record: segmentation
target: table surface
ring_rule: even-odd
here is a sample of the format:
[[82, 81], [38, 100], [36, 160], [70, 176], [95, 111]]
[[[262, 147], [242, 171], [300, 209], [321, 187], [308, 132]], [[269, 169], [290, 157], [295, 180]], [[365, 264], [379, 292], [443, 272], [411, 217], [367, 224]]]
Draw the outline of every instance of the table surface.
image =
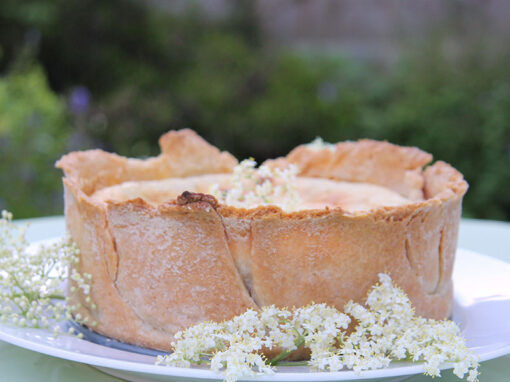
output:
[[[42, 382], [86, 381], [105, 382], [121, 381], [120, 379], [109, 376], [91, 367], [86, 365], [52, 357], [17, 347], [0, 341], [0, 381], [13, 382], [37, 381]], [[510, 263], [510, 223], [467, 219], [463, 219], [460, 226], [459, 247], [495, 257]], [[27, 235], [30, 242], [63, 235], [65, 231], [64, 220], [62, 216], [30, 219], [30, 227]], [[510, 354], [499, 358], [481, 363], [479, 381], [502, 382], [510, 381]], [[449, 381], [458, 381], [460, 380], [449, 371], [444, 371], [442, 377], [434, 380]], [[430, 377], [421, 375], [411, 377], [405, 381], [412, 382], [418, 382], [433, 381]]]

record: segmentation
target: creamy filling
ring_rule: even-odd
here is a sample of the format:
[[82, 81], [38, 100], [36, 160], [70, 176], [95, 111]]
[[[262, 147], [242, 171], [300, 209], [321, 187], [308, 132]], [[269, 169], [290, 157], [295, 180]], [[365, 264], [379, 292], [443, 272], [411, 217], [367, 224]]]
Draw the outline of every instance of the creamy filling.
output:
[[[358, 183], [306, 177], [296, 177], [294, 186], [301, 201], [296, 209], [301, 210], [332, 208], [339, 207], [347, 211], [365, 211], [380, 207], [397, 206], [412, 202], [396, 192], [384, 187], [367, 183]], [[219, 188], [228, 189], [231, 181], [231, 174], [214, 174], [181, 178], [173, 178], [151, 181], [141, 181], [127, 182], [99, 190], [92, 195], [93, 199], [99, 202], [105, 202], [109, 200], [120, 202], [140, 197], [149, 203], [156, 205], [175, 198], [185, 191], [204, 193], [211, 193], [212, 186], [217, 184]], [[273, 203], [267, 203], [279, 205], [278, 199]], [[256, 204], [249, 207], [256, 207]]]

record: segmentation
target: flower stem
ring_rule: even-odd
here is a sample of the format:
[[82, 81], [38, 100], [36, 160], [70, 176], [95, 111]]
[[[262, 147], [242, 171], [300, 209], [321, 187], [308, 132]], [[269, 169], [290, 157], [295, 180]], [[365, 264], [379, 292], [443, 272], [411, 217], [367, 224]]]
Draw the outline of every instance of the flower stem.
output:
[[306, 366], [308, 365], [308, 361], [279, 361], [278, 364], [278, 366]]
[[[280, 365], [279, 361], [280, 362], [293, 352], [295, 350], [287, 350], [283, 351], [278, 355], [269, 361], [269, 364], [272, 366]], [[296, 341], [295, 340], [296, 349], [303, 345], [305, 341], [304, 337], [300, 335]]]

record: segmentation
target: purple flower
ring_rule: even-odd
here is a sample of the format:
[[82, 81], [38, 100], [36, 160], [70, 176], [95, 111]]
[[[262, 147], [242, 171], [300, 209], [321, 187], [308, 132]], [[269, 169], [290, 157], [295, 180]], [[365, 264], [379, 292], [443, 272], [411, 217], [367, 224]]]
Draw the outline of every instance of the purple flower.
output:
[[89, 107], [90, 97], [90, 92], [85, 86], [79, 86], [74, 88], [71, 92], [69, 99], [70, 108], [72, 112], [77, 115], [83, 114], [87, 111]]

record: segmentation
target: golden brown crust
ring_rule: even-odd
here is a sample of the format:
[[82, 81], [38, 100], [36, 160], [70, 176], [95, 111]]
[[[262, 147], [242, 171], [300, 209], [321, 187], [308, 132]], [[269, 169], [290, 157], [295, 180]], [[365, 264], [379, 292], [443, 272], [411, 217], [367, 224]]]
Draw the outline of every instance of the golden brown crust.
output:
[[97, 325], [92, 328], [101, 334], [130, 343], [153, 348], [168, 349], [169, 343], [173, 337], [172, 333], [164, 332], [156, 329], [139, 319], [133, 310], [121, 297], [113, 281], [116, 276], [116, 253], [113, 241], [109, 231], [104, 209], [89, 203], [85, 195], [69, 179], [64, 179], [66, 214], [67, 227], [70, 234], [79, 247], [81, 252], [80, 261], [77, 267], [80, 273], [91, 273], [93, 281], [90, 294], [97, 307], [93, 308], [80, 293], [74, 295], [74, 303], [80, 303], [83, 307], [77, 312], [89, 318], [89, 323], [96, 321]]
[[242, 313], [248, 308], [256, 308], [241, 280], [228, 249], [220, 216], [208, 202], [198, 201], [190, 201], [183, 205], [166, 203], [154, 208], [141, 199], [136, 199], [126, 203], [108, 203], [106, 213], [111, 234], [120, 260], [115, 285], [121, 296], [143, 321], [154, 327], [167, 333], [172, 333], [199, 322], [209, 320], [219, 321]]
[[315, 302], [326, 302], [341, 309], [348, 300], [362, 301], [380, 272], [387, 272], [410, 297], [419, 315], [435, 318], [445, 318], [452, 312], [452, 273], [462, 201], [467, 185], [461, 174], [446, 163], [438, 162], [422, 171], [422, 167], [431, 160], [431, 155], [414, 148], [406, 148], [368, 140], [340, 143], [333, 147], [314, 150], [306, 146], [297, 147], [287, 157], [268, 162], [272, 167], [293, 163], [307, 176], [376, 184], [389, 188], [412, 200], [407, 204], [349, 212], [337, 207], [286, 212], [275, 206], [260, 206], [244, 209], [221, 204], [210, 195], [193, 192], [184, 193], [172, 200], [155, 205], [138, 198], [115, 202], [92, 197], [93, 192], [121, 182], [226, 172], [231, 171], [236, 162], [229, 154], [221, 153], [189, 130], [167, 133], [160, 141], [163, 152], [159, 157], [142, 161], [124, 158], [96, 150], [66, 155], [57, 165], [66, 172], [65, 185], [66, 216], [69, 232], [82, 251], [82, 260], [78, 268], [93, 275], [92, 297], [98, 307], [95, 311], [85, 303], [83, 312], [99, 322], [98, 331], [115, 338], [153, 348], [169, 349], [172, 336], [178, 330], [203, 320], [223, 320], [240, 313], [247, 308], [273, 304], [280, 306], [300, 306]]
[[384, 186], [412, 200], [422, 199], [423, 179], [421, 175], [422, 167], [429, 163], [432, 159], [431, 155], [413, 147], [403, 147], [384, 142], [380, 142], [366, 139], [355, 142], [341, 142], [332, 147], [327, 147], [320, 149], [313, 149], [306, 145], [298, 146], [284, 158], [280, 158], [275, 161], [275, 165], [284, 165], [288, 163], [296, 164], [300, 169], [300, 174], [304, 176], [327, 178], [355, 182], [365, 182]]
[[56, 167], [62, 169], [67, 177], [75, 179], [78, 183], [81, 190], [89, 195], [105, 187], [133, 180], [152, 180], [215, 173], [230, 173], [238, 161], [229, 153], [220, 151], [206, 142], [193, 131], [188, 129], [177, 131], [171, 131], [161, 137], [160, 142], [162, 153], [157, 157], [144, 160], [126, 158], [99, 150], [93, 150], [77, 152], [73, 152], [64, 156], [56, 163]]

